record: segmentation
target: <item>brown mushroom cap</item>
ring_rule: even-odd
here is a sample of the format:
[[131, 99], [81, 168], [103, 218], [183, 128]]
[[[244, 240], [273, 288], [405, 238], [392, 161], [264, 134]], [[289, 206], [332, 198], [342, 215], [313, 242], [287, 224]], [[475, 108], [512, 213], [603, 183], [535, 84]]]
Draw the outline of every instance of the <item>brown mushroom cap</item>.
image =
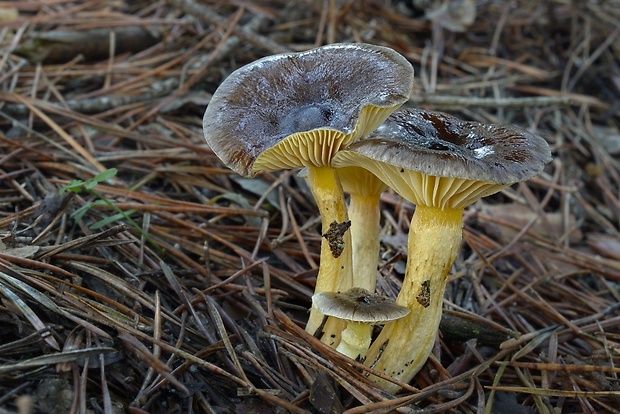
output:
[[348, 291], [343, 293], [329, 292], [321, 292], [313, 295], [312, 300], [314, 306], [323, 314], [352, 322], [380, 324], [395, 320], [404, 317], [410, 312], [408, 308], [395, 304], [393, 299], [374, 293], [361, 288], [353, 288]]
[[481, 197], [492, 194], [511, 184], [528, 179], [541, 172], [551, 158], [549, 147], [545, 140], [520, 128], [498, 124], [488, 125], [470, 121], [464, 121], [445, 113], [414, 109], [396, 110], [379, 128], [366, 138], [355, 143], [337, 154], [332, 161], [333, 167], [360, 166], [366, 168], [383, 180], [386, 184], [414, 203], [444, 208], [449, 207], [463, 207]]
[[[382, 123], [389, 114], [408, 99], [413, 85], [413, 68], [405, 58], [390, 48], [364, 44], [334, 44], [303, 52], [269, 56], [249, 64], [233, 72], [214, 93], [203, 118], [204, 135], [212, 150], [231, 168], [242, 175], [250, 176], [262, 169], [294, 168], [308, 165], [319, 166], [329, 165], [332, 155], [343, 146], [369, 133]], [[263, 154], [269, 150], [273, 150], [269, 157]]]

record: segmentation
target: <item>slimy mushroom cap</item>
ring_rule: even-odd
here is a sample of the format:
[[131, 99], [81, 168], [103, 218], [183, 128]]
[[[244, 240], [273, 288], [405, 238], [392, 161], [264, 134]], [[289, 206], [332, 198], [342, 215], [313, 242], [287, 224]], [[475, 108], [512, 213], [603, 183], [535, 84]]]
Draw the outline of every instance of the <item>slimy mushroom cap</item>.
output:
[[445, 113], [415, 109], [397, 110], [375, 131], [368, 137], [353, 144], [335, 156], [332, 165], [337, 168], [348, 166], [361, 166], [371, 171], [402, 196], [415, 203], [442, 208], [460, 208], [472, 203], [479, 198], [492, 194], [511, 184], [528, 179], [541, 172], [551, 158], [550, 150], [545, 140], [520, 128], [497, 124], [487, 125], [470, 121], [464, 121]]
[[407, 60], [392, 49], [366, 44], [334, 44], [303, 52], [268, 56], [238, 69], [225, 79], [213, 95], [203, 118], [204, 136], [214, 152], [232, 169], [244, 176], [250, 176], [262, 169], [295, 168], [305, 166], [328, 166], [336, 151], [370, 132], [380, 125], [390, 113], [408, 99], [413, 85], [413, 68]]

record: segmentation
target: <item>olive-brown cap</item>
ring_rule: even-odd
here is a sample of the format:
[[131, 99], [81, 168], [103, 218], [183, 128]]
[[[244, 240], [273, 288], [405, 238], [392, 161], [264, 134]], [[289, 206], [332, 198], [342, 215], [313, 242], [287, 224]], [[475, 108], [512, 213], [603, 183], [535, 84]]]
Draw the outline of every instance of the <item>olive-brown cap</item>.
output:
[[544, 139], [517, 127], [495, 124], [490, 125], [469, 121], [464, 121], [445, 113], [414, 109], [396, 110], [379, 128], [366, 138], [355, 143], [337, 154], [332, 161], [333, 167], [360, 166], [369, 170], [404, 197], [415, 203], [442, 208], [455, 208], [464, 207], [480, 198], [494, 193], [509, 185], [526, 180], [541, 172], [546, 164], [551, 161], [551, 154], [547, 143]]
[[379, 294], [369, 292], [365, 289], [355, 287], [344, 293], [328, 292], [323, 292], [317, 293], [312, 296], [313, 305], [324, 315], [330, 316], [352, 322], [380, 324], [399, 319], [405, 316], [410, 312], [408, 308], [395, 304], [393, 299], [384, 296]]
[[263, 58], [238, 69], [225, 79], [213, 95], [203, 117], [203, 132], [210, 147], [230, 168], [245, 176], [250, 176], [262, 169], [295, 168], [305, 166], [328, 166], [335, 151], [372, 131], [382, 123], [392, 111], [408, 100], [413, 84], [413, 68], [405, 58], [390, 48], [366, 44], [334, 44], [303, 52], [276, 55]]

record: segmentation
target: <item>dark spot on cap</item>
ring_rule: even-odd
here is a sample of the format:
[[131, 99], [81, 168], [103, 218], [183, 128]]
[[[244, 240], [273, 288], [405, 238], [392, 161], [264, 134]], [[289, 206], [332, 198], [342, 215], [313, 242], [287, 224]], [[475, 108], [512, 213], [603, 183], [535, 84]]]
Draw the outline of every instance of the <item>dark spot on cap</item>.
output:
[[445, 145], [440, 142], [434, 141], [430, 142], [429, 141], [428, 148], [434, 150], [445, 151], [450, 150], [450, 147], [449, 147]]

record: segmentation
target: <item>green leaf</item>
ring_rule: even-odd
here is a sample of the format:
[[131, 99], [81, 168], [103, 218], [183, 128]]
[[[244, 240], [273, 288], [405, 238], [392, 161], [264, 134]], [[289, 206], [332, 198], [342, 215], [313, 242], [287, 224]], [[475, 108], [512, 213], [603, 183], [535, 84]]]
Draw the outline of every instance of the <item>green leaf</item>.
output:
[[90, 229], [95, 230], [99, 229], [109, 224], [125, 219], [129, 219], [129, 216], [138, 210], [132, 209], [134, 210], [129, 210], [121, 212], [105, 218], [97, 222], [90, 226]]
[[111, 168], [109, 169], [104, 171], [98, 174], [89, 180], [88, 181], [85, 188], [88, 190], [92, 190], [96, 185], [109, 179], [113, 177], [117, 174], [118, 170], [115, 168]]
[[61, 187], [60, 192], [62, 194], [67, 191], [69, 191], [77, 193], [84, 190], [90, 191], [96, 187], [96, 185], [109, 179], [115, 176], [119, 171], [115, 168], [110, 168], [96, 175], [90, 179], [86, 181], [75, 179], [65, 186]]
[[73, 180], [68, 184], [60, 188], [60, 194], [62, 194], [67, 191], [70, 191], [76, 193], [80, 192], [83, 188], [85, 183], [84, 181], [75, 179], [76, 180]]
[[88, 203], [72, 212], [70, 216], [72, 218], [76, 221], [80, 221], [89, 210], [94, 207], [98, 206], [107, 205], [106, 200], [100, 200], [102, 199], [89, 203]]

